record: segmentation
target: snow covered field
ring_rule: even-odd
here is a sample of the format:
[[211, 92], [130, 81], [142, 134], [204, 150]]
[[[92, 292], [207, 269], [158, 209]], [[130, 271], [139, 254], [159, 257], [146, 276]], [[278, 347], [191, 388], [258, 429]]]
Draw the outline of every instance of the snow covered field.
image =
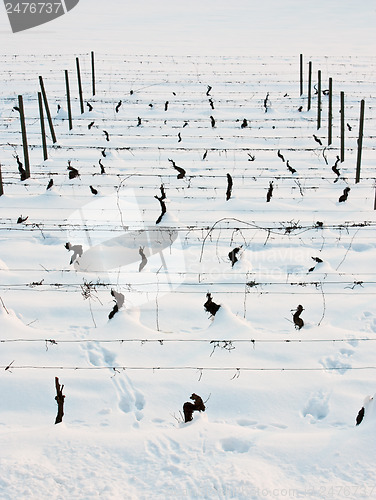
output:
[[[83, 0], [72, 12], [50, 24], [16, 36], [8, 33], [7, 18], [1, 19], [3, 45], [1, 53], [0, 119], [1, 169], [5, 193], [0, 198], [0, 437], [0, 497], [6, 499], [149, 499], [376, 498], [375, 455], [376, 406], [371, 398], [375, 392], [376, 291], [375, 268], [375, 66], [370, 19], [375, 10], [370, 1], [358, 12], [342, 3], [341, 19], [331, 31], [340, 2], [330, 3], [319, 43], [309, 38], [297, 45], [307, 11], [288, 1], [284, 10], [273, 1], [253, 9], [244, 1], [234, 13], [224, 3], [189, 6], [182, 29], [182, 7], [161, 11], [148, 5], [119, 6], [109, 1], [107, 15], [98, 16], [99, 2], [93, 2], [91, 13]], [[57, 140], [54, 145], [45, 119], [49, 159], [43, 162], [38, 103], [39, 75], [43, 76]], [[24, 164], [17, 95], [23, 95], [32, 177], [21, 182], [16, 157]], [[355, 184], [360, 101], [366, 100], [361, 181]], [[193, 392], [203, 397], [207, 411], [193, 414], [193, 422], [183, 423], [182, 408]], [[64, 422], [56, 425], [55, 376], [65, 388]], [[345, 93], [345, 159], [340, 163], [340, 91]], [[328, 78], [333, 78], [333, 143], [328, 147]], [[81, 61], [85, 113], [79, 113], [75, 57]], [[68, 128], [64, 70], [69, 71], [74, 130]], [[322, 124], [317, 128], [317, 70], [322, 70]], [[307, 112], [307, 72], [309, 59], [313, 65], [311, 110]], [[208, 292], [220, 308], [213, 319], [203, 308]], [[299, 95], [299, 52], [305, 51], [304, 72], [304, 95]], [[111, 290], [124, 295], [124, 306], [109, 320], [114, 304]], [[249, 25], [251, 48], [239, 42], [249, 30], [245, 19], [252, 14], [261, 22]], [[96, 95], [92, 96], [90, 51], [95, 49]], [[66, 243], [82, 246], [83, 253], [72, 261]], [[121, 47], [115, 39], [128, 15], [130, 20]], [[292, 319], [299, 304], [304, 326], [297, 330]], [[319, 1], [308, 31], [320, 27]], [[364, 404], [364, 422], [355, 427], [355, 418]], [[350, 190], [346, 202], [338, 201], [347, 186]], [[100, 18], [104, 30], [91, 36]], [[236, 248], [237, 262], [232, 263], [228, 254]]]

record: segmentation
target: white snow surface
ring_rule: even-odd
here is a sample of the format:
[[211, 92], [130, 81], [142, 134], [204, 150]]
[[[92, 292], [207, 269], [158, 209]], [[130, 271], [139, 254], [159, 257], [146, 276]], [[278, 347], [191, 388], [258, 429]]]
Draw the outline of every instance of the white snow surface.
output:
[[[53, 22], [19, 34], [11, 34], [4, 8], [1, 12], [0, 161], [5, 194], [0, 199], [0, 499], [171, 499], [376, 498], [376, 428], [375, 185], [375, 4], [371, 1], [249, 1], [133, 2], [82, 0], [72, 11]], [[312, 109], [307, 111], [307, 61], [313, 61], [312, 85], [317, 85], [321, 69], [323, 91], [328, 88], [328, 78], [333, 77], [333, 142], [328, 148], [328, 94], [322, 93], [322, 126], [317, 130], [317, 94], [312, 87]], [[43, 162], [38, 105], [39, 75], [43, 76], [58, 143], [54, 144], [45, 119], [49, 159]], [[17, 95], [23, 95], [30, 157], [31, 178], [21, 182], [15, 156], [24, 164]], [[360, 101], [366, 102], [361, 181], [355, 184]], [[336, 164], [340, 175], [331, 170], [340, 154], [339, 91], [345, 91], [345, 160]], [[183, 423], [182, 408], [193, 392], [203, 397], [207, 411], [194, 413], [192, 422]], [[63, 422], [56, 425], [55, 377], [59, 378], [65, 397]], [[69, 70], [74, 130], [68, 130], [64, 70]], [[74, 58], [80, 57], [85, 111], [80, 114]], [[124, 305], [111, 320], [107, 318], [115, 303], [110, 290], [124, 294]], [[214, 318], [203, 309], [207, 292], [220, 307]], [[65, 243], [82, 246], [83, 255], [71, 263]], [[299, 54], [304, 53], [304, 94], [299, 96]], [[96, 63], [96, 96], [92, 95], [90, 57], [93, 49]], [[293, 314], [301, 303], [303, 328], [294, 329]], [[167, 213], [157, 222], [163, 189]], [[227, 173], [234, 180], [230, 199], [226, 201]], [[238, 247], [238, 261], [232, 267], [228, 253]], [[337, 201], [347, 186], [351, 189], [345, 203]], [[79, 176], [69, 180], [68, 165], [78, 170]], [[355, 426], [360, 408], [366, 409], [362, 423]], [[141, 246], [148, 261], [140, 272]], [[186, 171], [182, 179], [172, 163]], [[272, 181], [273, 197], [265, 201]]]

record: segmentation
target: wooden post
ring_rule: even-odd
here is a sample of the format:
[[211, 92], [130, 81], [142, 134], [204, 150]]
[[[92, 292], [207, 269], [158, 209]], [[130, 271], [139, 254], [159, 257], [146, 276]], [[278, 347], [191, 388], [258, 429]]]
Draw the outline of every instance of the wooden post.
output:
[[329, 147], [332, 143], [332, 110], [333, 97], [332, 86], [332, 78], [329, 78], [329, 95], [328, 114], [328, 145]]
[[91, 59], [92, 77], [92, 93], [94, 97], [95, 95], [95, 90], [96, 92], [95, 85], [95, 66], [94, 53], [92, 50], [91, 55]]
[[80, 102], [81, 114], [85, 113], [84, 112], [84, 109], [83, 96], [81, 79], [80, 68], [79, 59], [80, 58], [76, 57], [76, 64], [77, 74], [78, 86]]
[[308, 105], [307, 110], [309, 111], [311, 108], [311, 93], [312, 75], [312, 63], [310, 60], [309, 65], [308, 84]]
[[1, 168], [1, 163], [0, 165], [0, 196], [2, 196], [4, 194], [3, 187], [2, 175]]
[[51, 134], [53, 143], [56, 143], [57, 141], [53, 125], [49, 107], [42, 76], [39, 76], [39, 80], [43, 99], [44, 104], [48, 121]]
[[304, 95], [303, 94], [303, 54], [300, 54], [300, 96]]
[[356, 178], [355, 182], [358, 183], [360, 180], [361, 163], [362, 147], [363, 138], [364, 120], [364, 115], [365, 103], [364, 98], [362, 101], [361, 99], [360, 116], [359, 129], [358, 144], [357, 163], [356, 174]]
[[340, 161], [343, 162], [345, 158], [345, 120], [344, 97], [344, 93], [345, 92], [341, 91], [340, 96], [340, 103], [341, 123], [341, 136], [340, 157]]
[[317, 129], [318, 131], [321, 127], [321, 70], [318, 70], [318, 99], [317, 118]]
[[18, 95], [18, 100], [19, 106], [18, 104], [20, 115], [21, 127], [23, 146], [24, 157], [25, 171], [26, 175], [25, 179], [30, 178], [30, 167], [28, 151], [28, 147], [26, 131], [25, 118], [24, 112], [23, 99], [22, 95]]
[[39, 113], [40, 114], [41, 134], [42, 138], [43, 156], [45, 162], [48, 158], [46, 140], [45, 129], [44, 118], [43, 107], [42, 96], [41, 92], [38, 92]]
[[70, 94], [69, 77], [68, 72], [69, 71], [65, 70], [65, 78], [66, 88], [67, 104], [68, 118], [69, 126], [69, 130], [72, 130], [73, 127], [72, 120], [71, 103]]
[[64, 387], [64, 385], [63, 384], [60, 388], [60, 385], [58, 377], [55, 377], [55, 382], [56, 392], [57, 394], [55, 398], [56, 401], [58, 406], [58, 412], [55, 420], [55, 424], [61, 423], [64, 415], [63, 406], [64, 408], [64, 401], [65, 397], [62, 392]]

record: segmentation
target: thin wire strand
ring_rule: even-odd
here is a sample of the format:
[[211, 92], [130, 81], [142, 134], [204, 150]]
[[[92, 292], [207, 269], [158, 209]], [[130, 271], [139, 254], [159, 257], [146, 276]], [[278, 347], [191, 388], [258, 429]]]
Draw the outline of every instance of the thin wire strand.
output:
[[239, 375], [241, 371], [250, 372], [294, 372], [298, 371], [303, 372], [331, 371], [356, 370], [375, 370], [376, 366], [360, 366], [322, 367], [275, 367], [271, 368], [261, 367], [196, 367], [192, 366], [172, 367], [164, 367], [156, 366], [152, 367], [138, 366], [89, 366], [85, 367], [79, 366], [44, 366], [22, 365], [18, 366], [13, 363], [10, 365], [2, 365], [0, 368], [11, 372], [13, 370], [53, 370], [86, 371], [111, 370], [115, 372], [128, 371], [126, 370], [143, 371], [165, 371], [180, 370], [178, 371], [192, 370], [201, 372], [206, 371], [236, 371]]
[[251, 345], [262, 343], [316, 343], [361, 342], [376, 341], [376, 338], [358, 337], [348, 337], [350, 338], [326, 339], [230, 339], [164, 339], [96, 339], [92, 338], [86, 339], [6, 339], [0, 339], [0, 343], [43, 343], [49, 345], [67, 344], [94, 343], [117, 343], [121, 344], [126, 343], [139, 343], [143, 344], [148, 343], [156, 343], [162, 345], [166, 343], [200, 343], [211, 344], [222, 343], [226, 344], [241, 343], [250, 343]]

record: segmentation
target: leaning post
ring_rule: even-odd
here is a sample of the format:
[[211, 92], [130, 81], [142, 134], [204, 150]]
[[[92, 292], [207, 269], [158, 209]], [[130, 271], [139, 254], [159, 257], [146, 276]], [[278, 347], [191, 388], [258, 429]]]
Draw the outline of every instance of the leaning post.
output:
[[76, 57], [76, 63], [77, 77], [79, 94], [81, 113], [82, 115], [84, 112], [83, 93], [82, 88], [81, 75], [80, 70], [80, 66], [79, 59], [80, 58]]
[[39, 110], [40, 117], [41, 133], [42, 139], [43, 157], [45, 162], [48, 158], [47, 148], [46, 139], [45, 129], [44, 118], [43, 107], [42, 96], [41, 92], [38, 92], [38, 96]]
[[23, 147], [25, 170], [26, 175], [24, 179], [30, 178], [30, 167], [28, 149], [27, 136], [26, 132], [25, 117], [24, 112], [23, 99], [22, 95], [18, 95], [18, 105], [20, 114], [21, 128]]
[[50, 111], [46, 93], [42, 76], [39, 76], [39, 80], [43, 99], [44, 104], [48, 121], [51, 134], [53, 143], [56, 143], [57, 141], [53, 125]]
[[69, 130], [72, 130], [73, 126], [72, 120], [71, 101], [70, 94], [69, 77], [68, 72], [69, 71], [65, 70], [65, 78], [66, 90], [67, 102], [68, 120], [69, 126]]

